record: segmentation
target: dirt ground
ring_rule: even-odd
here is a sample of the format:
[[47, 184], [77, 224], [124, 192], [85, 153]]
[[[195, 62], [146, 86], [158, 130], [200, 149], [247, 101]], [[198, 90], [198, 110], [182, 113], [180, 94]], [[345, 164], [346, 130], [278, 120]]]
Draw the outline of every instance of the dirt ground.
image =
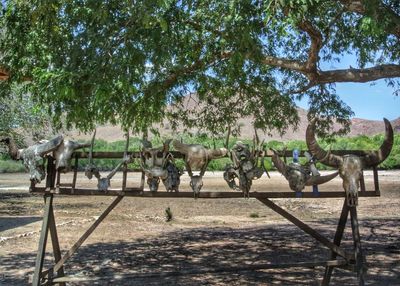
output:
[[[189, 199], [131, 198], [125, 197], [65, 265], [65, 272], [69, 275], [96, 277], [107, 275], [108, 280], [92, 281], [86, 284], [117, 285], [319, 285], [324, 273], [323, 267], [276, 270], [238, 271], [228, 273], [142, 278], [142, 274], [158, 272], [187, 271], [228, 267], [240, 267], [254, 264], [295, 262], [327, 259], [330, 254], [328, 249], [255, 199]], [[28, 174], [0, 174], [0, 285], [27, 285], [29, 276], [33, 274], [43, 210], [43, 197], [28, 193]], [[368, 271], [366, 277], [366, 285], [400, 285], [400, 171], [380, 171], [380, 181], [381, 197], [359, 198], [358, 214], [363, 249], [366, 255]], [[66, 252], [114, 199], [110, 197], [55, 196], [54, 202], [55, 215], [62, 252]], [[298, 199], [274, 199], [273, 201], [329, 238], [333, 238], [344, 199]], [[289, 191], [287, 183], [280, 174], [272, 171], [270, 180], [265, 176], [254, 182], [253, 191]], [[203, 191], [230, 191], [219, 172], [205, 174]], [[331, 285], [357, 285], [356, 274], [346, 270], [334, 269]], [[329, 190], [342, 190], [341, 179], [337, 178], [319, 188], [321, 192]], [[350, 223], [348, 221], [342, 245], [349, 250], [353, 248]], [[373, 172], [365, 171], [366, 190], [373, 190]], [[189, 178], [184, 174], [181, 184], [181, 191], [189, 191]], [[79, 173], [78, 182], [86, 187], [93, 185], [83, 175]], [[165, 211], [168, 206], [171, 210], [174, 218], [170, 223], [165, 221]], [[129, 186], [138, 186], [138, 175], [130, 175]], [[121, 174], [117, 174], [111, 185], [117, 188], [121, 183]], [[47, 252], [46, 266], [52, 262], [52, 254]], [[62, 180], [66, 182], [72, 177], [68, 175]], [[122, 274], [132, 274], [127, 278], [122, 278]], [[52, 250], [49, 243], [46, 250]], [[161, 186], [159, 192], [166, 191]]]

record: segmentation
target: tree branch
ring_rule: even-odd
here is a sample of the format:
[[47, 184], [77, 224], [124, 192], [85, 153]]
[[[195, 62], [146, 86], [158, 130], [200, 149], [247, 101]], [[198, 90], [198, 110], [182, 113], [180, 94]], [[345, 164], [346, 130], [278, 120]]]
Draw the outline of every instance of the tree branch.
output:
[[315, 78], [315, 84], [321, 84], [339, 82], [360, 82], [360, 83], [373, 81], [381, 79], [388, 78], [400, 77], [400, 65], [390, 64], [381, 65], [369, 68], [359, 69], [346, 69], [340, 70], [322, 71], [318, 71], [318, 72]]
[[0, 66], [0, 80], [7, 80], [9, 76], [8, 72], [4, 69], [3, 70]]
[[307, 70], [306, 63], [300, 62], [300, 61], [284, 59], [285, 58], [279, 58], [271, 56], [265, 56], [261, 63], [263, 63], [267, 65], [288, 69], [296, 71], [303, 73], [306, 73]]
[[307, 63], [306, 61], [305, 67], [307, 71], [312, 72], [317, 70], [317, 63], [319, 60], [319, 52], [321, 49], [323, 45], [323, 41], [321, 32], [312, 25], [310, 21], [306, 20], [304, 20], [299, 23], [298, 24], [299, 29], [300, 29], [308, 34], [310, 38], [311, 42], [310, 48], [309, 49]]

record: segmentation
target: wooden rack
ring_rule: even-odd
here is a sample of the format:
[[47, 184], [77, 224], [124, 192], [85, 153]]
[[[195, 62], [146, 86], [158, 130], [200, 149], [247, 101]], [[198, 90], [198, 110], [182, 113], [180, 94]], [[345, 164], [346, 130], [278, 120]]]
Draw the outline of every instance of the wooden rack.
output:
[[[66, 276], [64, 272], [64, 265], [67, 261], [78, 249], [96, 228], [117, 205], [125, 197], [180, 198], [192, 198], [193, 194], [189, 192], [156, 192], [144, 191], [144, 173], [142, 172], [140, 186], [136, 188], [127, 188], [128, 169], [126, 164], [122, 167], [123, 177], [121, 188], [109, 190], [105, 192], [94, 189], [77, 188], [77, 173], [79, 159], [87, 158], [88, 154], [83, 152], [76, 152], [73, 156], [75, 160], [74, 172], [72, 183], [65, 187], [60, 184], [60, 173], [56, 171], [53, 159], [48, 156], [46, 183], [46, 187], [36, 187], [33, 183], [30, 188], [30, 193], [44, 195], [44, 212], [34, 273], [32, 280], [32, 285], [51, 285], [55, 284], [64, 285], [68, 282], [84, 281], [95, 281], [98, 277], [83, 277]], [[207, 273], [224, 273], [251, 270], [299, 267], [306, 267], [325, 266], [325, 272], [322, 285], [329, 285], [333, 270], [336, 267], [354, 271], [357, 275], [359, 285], [364, 285], [365, 267], [365, 258], [362, 251], [356, 207], [348, 207], [345, 198], [345, 193], [340, 185], [339, 191], [321, 192], [316, 196], [311, 192], [302, 192], [302, 199], [313, 198], [323, 199], [336, 198], [344, 198], [343, 206], [333, 241], [326, 237], [273, 202], [270, 198], [295, 198], [296, 194], [292, 192], [276, 192], [272, 191], [258, 192], [250, 192], [249, 197], [255, 198], [325, 246], [331, 251], [330, 257], [322, 261], [307, 261], [298, 263], [280, 264], [257, 264], [249, 266], [212, 269], [199, 271], [171, 272], [140, 275], [134, 277], [161, 277], [181, 275], [189, 275]], [[116, 196], [114, 200], [66, 253], [62, 257], [60, 249], [53, 208], [53, 200], [58, 195], [111, 196]], [[359, 197], [373, 197], [380, 196], [378, 172], [375, 167], [373, 171], [374, 179], [374, 190], [366, 191], [363, 175], [361, 179]], [[350, 253], [345, 251], [340, 245], [346, 225], [350, 213], [351, 229], [354, 245], [354, 251]], [[198, 199], [239, 198], [243, 198], [243, 193], [232, 191], [224, 192], [201, 192]], [[55, 263], [50, 269], [43, 270], [46, 246], [49, 232], [52, 244]], [[124, 152], [94, 152], [93, 158], [109, 159], [122, 158]], [[363, 155], [365, 151], [336, 151], [331, 152], [338, 155], [350, 154]], [[135, 158], [140, 158], [140, 152], [130, 152], [129, 155]], [[172, 151], [174, 158], [183, 158], [182, 154]], [[274, 154], [270, 152], [263, 152], [263, 156], [270, 157]], [[292, 151], [285, 151], [284, 156], [291, 157]], [[299, 156], [304, 156], [303, 151]]]

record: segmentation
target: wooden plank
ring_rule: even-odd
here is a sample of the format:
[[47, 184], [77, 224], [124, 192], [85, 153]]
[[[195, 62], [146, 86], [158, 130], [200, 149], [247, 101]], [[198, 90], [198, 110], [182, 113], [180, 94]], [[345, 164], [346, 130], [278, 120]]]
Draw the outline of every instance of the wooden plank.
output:
[[[100, 191], [96, 189], [88, 189], [80, 188], [73, 190], [70, 188], [61, 188], [50, 190], [46, 190], [46, 188], [40, 187], [31, 192], [37, 194], [50, 193], [62, 195], [109, 196], [118, 196], [141, 197], [164, 198], [193, 198], [193, 193], [189, 191], [181, 192], [158, 192], [142, 191], [141, 188], [128, 188], [124, 191], [115, 189], [104, 191]], [[301, 198], [297, 198], [295, 192], [266, 191], [264, 192], [250, 192], [249, 196], [253, 198], [286, 198], [305, 199], [310, 198], [315, 199], [338, 198], [345, 198], [345, 191], [335, 191], [319, 192], [319, 196], [317, 197], [311, 192], [303, 192]], [[209, 199], [220, 198], [243, 198], [243, 193], [234, 191], [218, 192], [204, 192], [199, 193], [199, 198]], [[375, 191], [367, 191], [363, 192], [359, 192], [359, 197], [375, 197], [377, 196]]]
[[364, 265], [365, 263], [361, 245], [361, 241], [360, 237], [358, 220], [356, 207], [350, 207], [350, 213], [352, 232], [354, 244], [354, 250], [356, 266], [357, 276], [359, 284], [361, 286], [365, 285], [365, 276], [364, 278], [365, 272]]
[[[93, 152], [93, 158], [114, 159], [123, 158], [124, 152], [120, 151], [118, 152]], [[331, 150], [331, 153], [342, 156], [348, 154], [352, 154], [360, 156], [367, 155], [370, 150]], [[73, 156], [77, 156], [80, 158], [88, 158], [89, 153], [81, 151], [76, 151]], [[264, 151], [260, 151], [259, 154], [260, 156], [271, 157], [275, 154], [270, 150]], [[182, 159], [184, 156], [181, 152], [174, 151], [169, 152], [175, 157], [173, 158]], [[141, 152], [137, 151], [135, 152], [127, 152], [127, 154], [135, 158], [140, 158]], [[287, 150], [281, 153], [283, 155], [281, 156], [292, 157], [292, 150]], [[299, 153], [299, 157], [304, 157], [304, 150]]]
[[277, 205], [273, 202], [266, 198], [262, 199], [258, 198], [261, 202], [282, 216], [294, 224], [302, 230], [311, 236], [337, 254], [346, 259], [351, 259], [351, 256], [349, 255], [342, 249], [333, 243], [309, 226], [292, 215]]
[[53, 199], [53, 195], [51, 194], [49, 195], [45, 195], [44, 200], [45, 198], [45, 206], [41, 231], [39, 241], [39, 245], [35, 263], [35, 267], [32, 285], [37, 286], [39, 286], [41, 281], [41, 274], [43, 266], [44, 259], [46, 248], [47, 239], [48, 235], [49, 223], [50, 212], [52, 204]]
[[[338, 246], [340, 246], [343, 235], [347, 220], [349, 211], [349, 208], [345, 199], [344, 201], [343, 207], [342, 209], [334, 239], [334, 244]], [[331, 276], [333, 271], [334, 266], [326, 266], [324, 275], [323, 280], [321, 284], [322, 286], [326, 286], [329, 285]], [[330, 258], [332, 259], [336, 259], [337, 255], [336, 253], [332, 251], [331, 254]]]
[[60, 282], [101, 281], [110, 281], [122, 279], [133, 279], [137, 278], [141, 279], [146, 278], [158, 278], [174, 276], [192, 275], [196, 275], [216, 273], [241, 272], [268, 269], [297, 268], [296, 267], [306, 268], [320, 266], [344, 266], [348, 264], [345, 260], [332, 260], [328, 261], [323, 261], [301, 262], [288, 263], [272, 264], [268, 263], [236, 266], [227, 267], [211, 268], [193, 269], [163, 272], [153, 273], [139, 273], [117, 274], [111, 276], [93, 277], [80, 276], [58, 277], [53, 280], [53, 282]]
[[89, 236], [97, 227], [112, 210], [116, 207], [118, 203], [122, 200], [123, 196], [118, 196], [98, 218], [89, 228], [78, 240], [68, 251], [55, 265], [54, 267], [54, 271], [57, 271], [62, 268], [64, 264], [76, 251], [84, 242]]

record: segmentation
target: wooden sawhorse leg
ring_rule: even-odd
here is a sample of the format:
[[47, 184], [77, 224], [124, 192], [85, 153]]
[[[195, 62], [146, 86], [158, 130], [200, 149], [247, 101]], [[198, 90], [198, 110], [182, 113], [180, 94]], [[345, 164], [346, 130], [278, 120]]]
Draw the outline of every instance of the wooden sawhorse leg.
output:
[[[39, 241], [39, 245], [35, 265], [35, 269], [33, 277], [32, 285], [36, 286], [41, 285], [42, 279], [42, 273], [44, 258], [45, 256], [48, 233], [50, 231], [51, 240], [56, 263], [61, 259], [61, 255], [58, 238], [55, 221], [53, 207], [53, 194], [46, 194], [44, 197], [45, 204], [45, 208], [43, 218], [42, 226]], [[64, 276], [64, 272], [63, 267], [57, 271], [58, 276]], [[65, 285], [64, 283], [60, 285]]]
[[[338, 246], [340, 246], [347, 220], [349, 211], [346, 200], [345, 199], [344, 203], [339, 221], [335, 235], [334, 240], [334, 244]], [[329, 285], [331, 276], [333, 271], [333, 267], [332, 266], [328, 266], [325, 268], [325, 272], [323, 280], [321, 285], [325, 286]], [[336, 259], [337, 255], [336, 253], [332, 251], [331, 254], [331, 259]]]
[[[345, 200], [335, 235], [334, 240], [334, 244], [339, 247], [341, 242], [346, 224], [348, 217], [350, 211], [352, 233], [354, 245], [354, 256], [355, 264], [359, 286], [365, 285], [364, 275], [365, 269], [364, 270], [365, 259], [362, 252], [357, 213], [356, 207], [348, 207], [346, 199]], [[325, 268], [325, 272], [323, 280], [321, 284], [324, 286], [329, 285], [331, 277], [333, 270], [333, 266], [328, 266]], [[337, 254], [331, 251], [331, 259], [335, 259], [337, 256]]]

